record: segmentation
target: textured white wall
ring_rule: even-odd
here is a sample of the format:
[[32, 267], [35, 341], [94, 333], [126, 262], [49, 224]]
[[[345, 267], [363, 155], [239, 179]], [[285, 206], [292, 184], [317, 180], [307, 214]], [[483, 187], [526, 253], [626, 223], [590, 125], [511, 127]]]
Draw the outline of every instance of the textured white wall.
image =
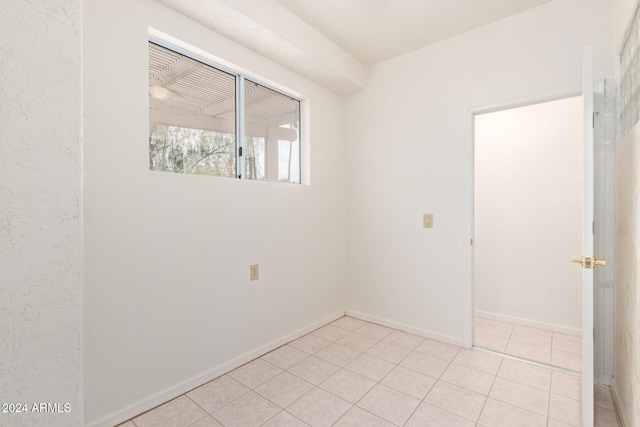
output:
[[0, 413], [0, 426], [80, 426], [82, 421], [81, 352], [80, 345], [81, 323], [81, 105], [81, 1], [4, 0], [0, 12], [0, 181], [0, 403], [26, 403], [31, 411], [33, 403], [58, 403], [64, 412], [64, 403], [70, 403], [71, 413]]
[[496, 319], [577, 334], [581, 332], [581, 303], [582, 287], [581, 270], [568, 261], [582, 252], [583, 168], [583, 101], [581, 96], [480, 115], [475, 117], [475, 136], [474, 147], [475, 161], [474, 292], [474, 307], [476, 311]]
[[615, 307], [615, 369], [613, 386], [625, 427], [640, 427], [640, 146], [640, 124], [637, 124], [627, 136], [616, 145], [616, 284]]
[[[636, 124], [628, 135], [618, 135], [620, 140], [616, 145], [616, 195], [615, 284], [615, 366], [612, 386], [625, 427], [640, 427], [640, 147], [640, 124]], [[616, 47], [621, 47], [626, 30], [636, 6], [638, 0], [614, 0], [614, 34]], [[619, 83], [619, 75], [615, 75]]]
[[[582, 80], [582, 52], [585, 45], [594, 44], [597, 76], [611, 75], [611, 4], [604, 0], [557, 0], [521, 14], [371, 67], [367, 91], [348, 98], [346, 106], [348, 154], [347, 195], [348, 309], [380, 319], [393, 320], [452, 341], [461, 342], [464, 335], [465, 254], [471, 237], [466, 232], [465, 206], [470, 196], [467, 186], [469, 136], [465, 121], [465, 110], [529, 99], [551, 91], [580, 89]], [[434, 229], [422, 229], [422, 212], [434, 212]]]
[[[84, 367], [86, 425], [111, 425], [215, 377], [273, 343], [344, 310], [346, 266], [343, 112], [342, 98], [152, 1], [94, 0], [84, 4], [85, 136], [85, 228]], [[148, 170], [148, 111], [147, 42], [149, 25], [305, 97], [309, 107], [305, 124], [309, 129], [311, 185], [296, 185], [155, 172]], [[249, 264], [260, 264], [260, 281], [249, 282]]]

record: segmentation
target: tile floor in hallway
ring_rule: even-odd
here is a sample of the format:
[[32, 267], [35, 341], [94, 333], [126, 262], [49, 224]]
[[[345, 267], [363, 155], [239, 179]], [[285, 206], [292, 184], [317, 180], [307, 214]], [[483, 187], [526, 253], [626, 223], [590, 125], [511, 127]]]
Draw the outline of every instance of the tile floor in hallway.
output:
[[517, 325], [505, 322], [476, 317], [474, 332], [474, 345], [484, 348], [551, 365], [578, 372], [581, 372], [582, 356], [582, 342], [581, 337], [554, 332], [547, 330]]
[[[469, 350], [349, 317], [344, 317], [318, 329], [121, 425], [125, 427], [191, 426], [198, 427], [229, 426], [367, 426], [441, 426], [445, 427], [466, 426], [540, 426], [551, 427], [578, 426], [580, 417], [580, 382], [577, 377], [476, 350]], [[609, 388], [596, 386], [595, 417], [597, 427], [617, 426]]]

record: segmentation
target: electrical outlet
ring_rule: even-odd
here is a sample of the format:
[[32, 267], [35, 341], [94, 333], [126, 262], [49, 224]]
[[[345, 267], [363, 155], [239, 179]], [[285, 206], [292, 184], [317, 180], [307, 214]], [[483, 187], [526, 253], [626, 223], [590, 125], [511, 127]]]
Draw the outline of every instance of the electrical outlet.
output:
[[433, 214], [429, 213], [425, 213], [424, 215], [423, 213], [423, 227], [426, 228], [433, 228]]
[[251, 281], [258, 280], [259, 278], [259, 265], [257, 264], [253, 264], [255, 265], [250, 265], [250, 279]]

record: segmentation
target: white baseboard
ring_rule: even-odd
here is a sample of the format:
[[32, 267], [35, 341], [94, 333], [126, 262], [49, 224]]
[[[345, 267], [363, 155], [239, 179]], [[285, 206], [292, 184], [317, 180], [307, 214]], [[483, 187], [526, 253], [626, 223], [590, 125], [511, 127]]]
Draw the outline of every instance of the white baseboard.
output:
[[611, 379], [611, 389], [614, 406], [615, 413], [618, 421], [621, 427], [631, 426], [631, 424], [627, 422], [624, 417], [624, 413], [621, 411], [620, 402], [617, 391], [617, 385], [614, 376]]
[[578, 336], [582, 335], [581, 329], [545, 322], [513, 316], [488, 312], [480, 310], [474, 310], [474, 316], [484, 318], [491, 320], [501, 321], [529, 327], [548, 330], [564, 334]]
[[428, 338], [447, 343], [463, 347], [463, 342], [462, 338], [458, 338], [445, 335], [417, 327], [394, 321], [366, 314], [351, 310], [346, 310], [346, 315], [356, 318], [385, 326]]
[[227, 373], [240, 366], [308, 333], [345, 315], [345, 311], [339, 311], [307, 326], [245, 353], [237, 357], [179, 383], [151, 395], [121, 410], [102, 418], [87, 425], [89, 427], [111, 427], [158, 406], [216, 378]]

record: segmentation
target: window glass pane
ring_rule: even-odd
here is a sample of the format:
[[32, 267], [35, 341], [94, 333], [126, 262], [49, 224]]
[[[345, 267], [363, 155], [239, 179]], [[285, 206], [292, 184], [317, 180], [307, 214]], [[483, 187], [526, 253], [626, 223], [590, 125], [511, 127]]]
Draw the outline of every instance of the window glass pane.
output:
[[246, 178], [260, 180], [265, 178], [265, 138], [252, 136], [252, 137], [245, 137], [245, 162]]
[[245, 141], [245, 173], [247, 178], [285, 182], [300, 183], [299, 119], [300, 115], [300, 102], [292, 98], [251, 81], [245, 78], [245, 133], [247, 137]]
[[232, 177], [236, 177], [235, 94], [235, 76], [150, 42], [149, 47], [149, 139], [150, 169], [155, 170], [194, 174]]
[[619, 123], [621, 136], [625, 136], [634, 126], [640, 120], [640, 34], [640, 12], [636, 9], [630, 26], [627, 31], [626, 36], [621, 54], [620, 74], [621, 78], [620, 87], [620, 118]]
[[299, 134], [299, 122], [295, 122], [293, 123], [281, 126], [281, 128], [295, 130], [295, 133], [289, 132], [292, 136], [296, 136], [296, 140], [279, 140], [278, 143], [279, 148], [278, 167], [278, 180], [282, 182], [300, 183], [300, 158], [299, 141], [297, 137]]

